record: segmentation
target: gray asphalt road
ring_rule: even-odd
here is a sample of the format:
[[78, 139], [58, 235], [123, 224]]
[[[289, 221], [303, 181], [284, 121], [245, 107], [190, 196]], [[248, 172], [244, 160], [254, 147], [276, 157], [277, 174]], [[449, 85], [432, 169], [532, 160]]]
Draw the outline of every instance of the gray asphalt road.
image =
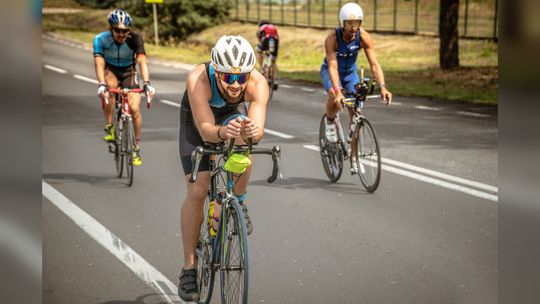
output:
[[[386, 165], [399, 170], [383, 171], [381, 185], [374, 194], [365, 193], [357, 178], [345, 173], [338, 183], [330, 183], [324, 174], [318, 152], [305, 148], [317, 143], [318, 126], [325, 99], [319, 87], [284, 82], [269, 105], [266, 128], [293, 136], [288, 139], [267, 133], [261, 146], [281, 145], [284, 179], [267, 185], [271, 161], [257, 156], [248, 198], [255, 229], [249, 242], [251, 259], [250, 303], [495, 303], [497, 299], [497, 202], [467, 192], [464, 188], [496, 196], [497, 162], [497, 114], [494, 108], [398, 97], [391, 108], [377, 102], [368, 103], [365, 111], [377, 131]], [[179, 103], [185, 86], [186, 70], [154, 63], [150, 65], [153, 82], [158, 91], [151, 110], [143, 109], [143, 166], [136, 168], [134, 187], [128, 188], [116, 177], [112, 157], [101, 140], [103, 121], [95, 84], [73, 77], [79, 75], [94, 78], [91, 52], [46, 38], [43, 44], [43, 110], [42, 163], [43, 179], [107, 229], [109, 235], [114, 234], [115, 247], [125, 254], [127, 245], [138, 257], [128, 256], [136, 264], [143, 260], [175, 285], [182, 261], [179, 222], [180, 203], [185, 193], [185, 183], [178, 156], [178, 108], [161, 102], [165, 100]], [[77, 216], [69, 216], [56, 206], [50, 196], [43, 196], [43, 303], [163, 303], [163, 298], [123, 262], [102, 244], [104, 239], [92, 236], [91, 225], [76, 224]], [[450, 179], [441, 173], [491, 186], [486, 190], [468, 181]]]

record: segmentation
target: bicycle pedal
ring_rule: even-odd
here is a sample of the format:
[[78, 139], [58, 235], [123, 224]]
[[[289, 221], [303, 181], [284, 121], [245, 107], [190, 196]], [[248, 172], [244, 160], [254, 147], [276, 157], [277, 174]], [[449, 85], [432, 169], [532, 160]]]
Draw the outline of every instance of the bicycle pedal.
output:
[[108, 145], [108, 149], [110, 153], [115, 153], [116, 148], [114, 144], [115, 143], [109, 142]]

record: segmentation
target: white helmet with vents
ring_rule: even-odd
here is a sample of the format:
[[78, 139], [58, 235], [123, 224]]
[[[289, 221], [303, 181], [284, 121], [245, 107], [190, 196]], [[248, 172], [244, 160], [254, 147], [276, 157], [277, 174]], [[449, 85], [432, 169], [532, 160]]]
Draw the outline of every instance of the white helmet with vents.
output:
[[224, 35], [217, 42], [211, 52], [211, 61], [217, 71], [224, 73], [233, 73], [237, 74], [242, 73], [247, 73], [252, 71], [256, 62], [254, 51], [250, 43], [244, 38], [240, 36]]
[[354, 3], [348, 3], [344, 5], [343, 5], [339, 13], [339, 20], [342, 28], [344, 25], [344, 21], [347, 20], [363, 20], [363, 11], [361, 7], [358, 4]]

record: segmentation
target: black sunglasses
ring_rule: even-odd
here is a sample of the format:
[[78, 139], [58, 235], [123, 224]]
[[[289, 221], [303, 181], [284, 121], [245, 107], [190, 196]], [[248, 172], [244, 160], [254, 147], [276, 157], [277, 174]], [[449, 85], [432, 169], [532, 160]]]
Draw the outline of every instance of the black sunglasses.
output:
[[113, 31], [117, 33], [129, 33], [130, 31], [130, 29], [125, 29], [113, 28]]

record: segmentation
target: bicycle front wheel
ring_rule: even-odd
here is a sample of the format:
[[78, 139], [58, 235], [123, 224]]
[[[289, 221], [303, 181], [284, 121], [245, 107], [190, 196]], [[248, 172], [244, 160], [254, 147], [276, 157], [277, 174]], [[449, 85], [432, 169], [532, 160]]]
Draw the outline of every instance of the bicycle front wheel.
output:
[[228, 203], [221, 206], [230, 206], [222, 212], [221, 234], [220, 238], [221, 242], [221, 267], [220, 271], [221, 279], [221, 293], [222, 303], [233, 304], [248, 304], [249, 260], [247, 237], [247, 230], [242, 209], [236, 201], [233, 200]]
[[206, 304], [210, 303], [214, 285], [215, 273], [213, 269], [213, 253], [214, 255], [212, 240], [209, 230], [209, 198], [207, 198], [204, 205], [203, 214], [203, 221], [201, 225], [199, 239], [196, 246], [197, 268], [197, 284], [199, 292], [199, 297], [198, 304]]
[[358, 170], [358, 174], [360, 178], [361, 182], [368, 192], [374, 192], [379, 185], [381, 173], [381, 158], [379, 145], [373, 128], [369, 121], [364, 117], [357, 126], [353, 136], [353, 150], [351, 154], [351, 166], [355, 161]]
[[134, 173], [133, 166], [133, 156], [135, 144], [135, 139], [133, 123], [131, 119], [126, 119], [124, 123], [124, 130], [123, 134], [126, 154], [125, 155], [126, 175], [128, 182], [128, 186], [132, 186]]
[[325, 126], [326, 114], [324, 114], [321, 119], [319, 133], [319, 145], [321, 158], [324, 169], [326, 174], [330, 181], [334, 182], [338, 181], [342, 173], [343, 165], [343, 159], [342, 155], [341, 146], [339, 143], [332, 143], [327, 141], [325, 133]]
[[121, 119], [120, 118], [116, 119], [115, 117], [114, 129], [115, 143], [114, 159], [115, 161], [117, 176], [121, 178], [123, 174], [123, 170], [124, 154], [122, 143], [122, 137], [123, 139], [122, 132], [123, 128]]

